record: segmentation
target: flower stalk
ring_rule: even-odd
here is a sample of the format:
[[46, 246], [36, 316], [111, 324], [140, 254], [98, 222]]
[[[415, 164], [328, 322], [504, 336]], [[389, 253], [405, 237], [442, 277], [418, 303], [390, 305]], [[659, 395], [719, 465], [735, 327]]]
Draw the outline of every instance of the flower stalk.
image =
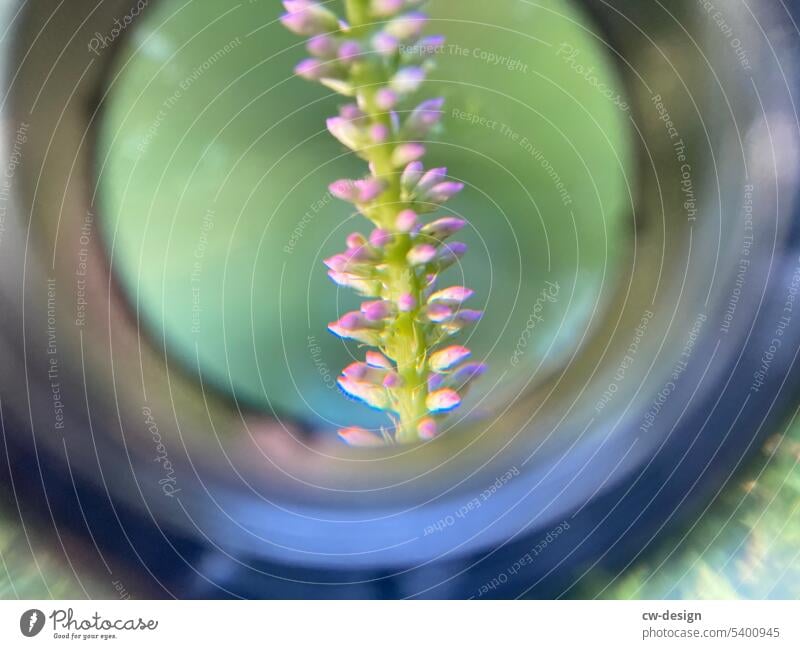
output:
[[369, 174], [363, 178], [337, 180], [329, 186], [332, 195], [351, 204], [374, 225], [369, 234], [353, 233], [347, 237], [345, 251], [325, 260], [331, 280], [366, 297], [359, 311], [347, 313], [328, 326], [333, 334], [375, 348], [344, 369], [337, 383], [346, 394], [388, 414], [394, 425], [378, 434], [355, 426], [339, 430], [339, 435], [351, 445], [368, 446], [429, 440], [438, 435], [442, 418], [460, 404], [471, 382], [486, 370], [483, 364], [470, 362], [470, 350], [449, 340], [481, 317], [481, 312], [463, 307], [474, 292], [460, 285], [438, 289], [440, 274], [461, 259], [468, 246], [449, 239], [467, 224], [463, 219], [451, 216], [423, 220], [464, 188], [462, 184], [449, 179], [445, 168], [424, 169], [423, 160], [427, 135], [440, 127], [444, 99], [430, 98], [409, 109], [405, 108], [432, 67], [432, 55], [444, 42], [441, 36], [423, 36], [427, 16], [417, 10], [423, 0], [345, 0], [345, 16], [342, 20], [322, 4], [313, 0], [284, 0], [287, 13], [280, 19], [289, 30], [308, 39], [306, 46], [310, 56], [294, 68], [297, 75], [320, 83], [351, 100], [326, 122], [331, 134], [368, 164]]

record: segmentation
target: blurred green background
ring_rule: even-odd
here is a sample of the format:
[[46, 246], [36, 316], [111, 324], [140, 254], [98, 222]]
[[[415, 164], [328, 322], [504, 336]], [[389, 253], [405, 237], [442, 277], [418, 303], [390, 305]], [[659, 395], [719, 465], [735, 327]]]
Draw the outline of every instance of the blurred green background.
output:
[[[278, 3], [259, 2], [232, 7], [208, 0], [184, 4], [176, 0], [156, 4], [130, 36], [113, 74], [98, 143], [99, 200], [114, 271], [136, 307], [146, 331], [189, 371], [201, 371], [205, 383], [235, 397], [242, 406], [292, 415], [332, 431], [336, 425], [381, 425], [383, 416], [347, 401], [336, 390], [335, 377], [356, 350], [326, 332], [327, 323], [358, 303], [355, 294], [337, 289], [327, 278], [321, 259], [342, 249], [345, 235], [356, 228], [368, 232], [366, 221], [326, 194], [331, 180], [365, 174], [365, 168], [324, 130], [325, 118], [335, 113], [341, 99], [290, 74], [303, 52], [302, 44], [277, 23]], [[570, 3], [552, 1], [531, 5], [499, 2], [488, 21], [483, 2], [431, 3], [432, 31], [445, 33], [449, 44], [422, 93], [447, 97], [445, 132], [429, 146], [428, 165], [445, 166], [468, 187], [448, 208], [469, 219], [472, 228], [462, 237], [472, 247], [462, 267], [450, 271], [450, 280], [472, 286], [487, 314], [468, 341], [475, 354], [488, 360], [492, 372], [483, 383], [494, 387], [493, 402], [499, 403], [570, 355], [613, 289], [631, 230], [626, 179], [632, 174], [627, 114], [573, 69], [577, 61], [594, 66], [597, 78], [620, 94], [622, 86], [601, 46]], [[509, 362], [546, 281], [559, 283], [558, 301], [549, 305], [517, 367]], [[567, 61], [561, 44], [579, 51], [578, 59]]]

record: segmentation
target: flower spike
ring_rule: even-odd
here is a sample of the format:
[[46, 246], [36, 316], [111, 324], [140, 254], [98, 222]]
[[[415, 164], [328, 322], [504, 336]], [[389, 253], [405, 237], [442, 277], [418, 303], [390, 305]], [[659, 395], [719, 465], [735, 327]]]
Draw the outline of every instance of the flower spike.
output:
[[463, 308], [474, 292], [463, 286], [436, 287], [439, 275], [466, 253], [467, 245], [449, 239], [466, 226], [466, 221], [452, 214], [425, 220], [465, 188], [442, 167], [424, 168], [425, 139], [442, 124], [444, 99], [436, 97], [413, 102], [410, 96], [420, 88], [444, 39], [438, 35], [423, 35], [428, 16], [417, 10], [424, 0], [353, 0], [345, 3], [347, 15], [342, 20], [323, 3], [312, 0], [285, 0], [281, 21], [290, 31], [307, 38], [308, 57], [297, 65], [294, 72], [303, 79], [315, 81], [352, 100], [340, 106], [339, 114], [326, 120], [328, 131], [345, 147], [367, 162], [370, 174], [364, 178], [336, 180], [329, 185], [330, 195], [352, 204], [373, 224], [367, 235], [353, 232], [346, 239], [346, 249], [323, 260], [332, 281], [365, 297], [358, 310], [346, 313], [327, 326], [335, 336], [369, 346], [363, 357], [344, 368], [336, 383], [345, 395], [388, 414], [394, 428], [377, 432], [355, 427], [341, 428], [338, 436], [350, 446], [373, 447], [388, 444], [432, 440], [442, 433], [442, 419], [459, 405], [476, 378], [486, 372], [485, 364], [471, 361], [471, 351], [462, 345], [445, 342], [481, 317], [481, 311]]

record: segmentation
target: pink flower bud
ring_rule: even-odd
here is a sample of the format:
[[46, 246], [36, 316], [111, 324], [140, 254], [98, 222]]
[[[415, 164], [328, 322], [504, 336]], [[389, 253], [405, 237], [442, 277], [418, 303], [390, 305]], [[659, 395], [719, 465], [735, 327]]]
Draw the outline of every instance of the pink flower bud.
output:
[[391, 160], [394, 167], [404, 167], [408, 164], [420, 158], [425, 155], [425, 147], [418, 143], [405, 143], [395, 147]]
[[382, 124], [375, 124], [370, 127], [370, 136], [373, 142], [377, 143], [377, 144], [385, 142], [388, 138], [390, 133], [389, 129], [386, 125]]
[[433, 246], [429, 244], [420, 244], [413, 247], [407, 254], [407, 260], [412, 265], [419, 265], [428, 263], [436, 257], [437, 253], [437, 249]]
[[427, 21], [427, 16], [420, 12], [410, 12], [393, 19], [386, 25], [385, 31], [396, 38], [402, 41], [407, 41], [419, 38], [424, 28]]
[[422, 199], [433, 203], [442, 204], [460, 192], [464, 187], [463, 183], [453, 182], [444, 182], [434, 186]]
[[400, 69], [392, 78], [390, 82], [391, 89], [402, 95], [406, 95], [415, 92], [425, 79], [425, 72], [423, 68], [419, 67], [406, 67]]
[[355, 41], [345, 41], [340, 46], [338, 52], [339, 58], [345, 61], [353, 59], [361, 55], [362, 51], [360, 45]]
[[382, 369], [393, 369], [392, 362], [382, 354], [375, 351], [368, 351], [366, 354], [366, 364], [372, 367]]
[[416, 301], [413, 295], [407, 293], [400, 296], [397, 302], [398, 308], [401, 312], [409, 312], [416, 308]]
[[375, 102], [378, 108], [385, 111], [389, 111], [395, 107], [398, 101], [397, 93], [387, 88], [382, 88], [375, 94]]
[[441, 241], [461, 230], [466, 225], [466, 221], [455, 217], [443, 217], [425, 225], [421, 228], [420, 232], [429, 237]]
[[465, 360], [471, 355], [471, 351], [467, 348], [459, 345], [453, 345], [429, 355], [428, 363], [432, 370], [439, 372], [447, 371]]
[[327, 120], [327, 126], [330, 133], [345, 146], [353, 150], [359, 150], [364, 143], [365, 137], [360, 128], [356, 125], [354, 121], [338, 117], [332, 117]]
[[349, 445], [355, 447], [381, 447], [386, 445], [384, 438], [378, 434], [359, 427], [349, 427], [338, 430], [338, 436]]
[[407, 119], [403, 130], [411, 137], [420, 138], [425, 136], [440, 120], [443, 114], [442, 109], [444, 102], [444, 98], [438, 98], [425, 101], [415, 108]]
[[330, 36], [322, 34], [324, 35], [313, 36], [308, 42], [307, 47], [309, 53], [316, 57], [323, 58], [332, 58], [336, 52], [336, 40]]
[[394, 15], [404, 8], [405, 4], [405, 0], [372, 0], [371, 5], [371, 12], [377, 17], [388, 17]]
[[341, 375], [337, 380], [339, 387], [348, 395], [363, 402], [372, 407], [381, 410], [387, 409], [390, 404], [386, 390], [381, 385], [380, 387], [368, 382], [358, 381]]
[[416, 191], [419, 193], [423, 193], [427, 192], [435, 186], [445, 180], [447, 176], [447, 167], [440, 167], [438, 168], [433, 168], [424, 173], [424, 174], [419, 180], [416, 186]]
[[442, 413], [455, 409], [461, 402], [461, 398], [455, 390], [448, 388], [444, 388], [428, 394], [426, 401], [426, 406], [429, 412], [434, 413]]
[[385, 388], [390, 389], [395, 388], [400, 386], [402, 382], [401, 377], [395, 372], [388, 372], [383, 379], [382, 384]]
[[378, 248], [382, 248], [392, 241], [392, 234], [386, 230], [379, 228], [375, 228], [370, 234], [369, 241], [372, 246]]
[[389, 316], [391, 312], [390, 304], [388, 302], [381, 300], [362, 303], [361, 308], [361, 312], [368, 321], [373, 322], [377, 322], [383, 320]]
[[433, 293], [428, 299], [429, 302], [446, 302], [459, 304], [470, 298], [474, 293], [474, 291], [468, 288], [461, 286], [453, 286]]
[[398, 50], [399, 46], [399, 42], [397, 38], [384, 31], [381, 31], [373, 37], [371, 43], [377, 53], [387, 57], [393, 56]]
[[334, 14], [315, 2], [310, 2], [302, 0], [285, 0], [284, 5], [288, 13], [283, 15], [280, 20], [286, 28], [299, 35], [310, 36], [337, 30], [339, 26], [338, 20]]
[[418, 425], [418, 433], [421, 439], [426, 441], [435, 438], [438, 432], [438, 428], [435, 420], [430, 417], [425, 417]]
[[452, 318], [454, 313], [452, 308], [444, 304], [430, 304], [425, 311], [426, 315], [431, 322], [438, 323], [444, 322]]
[[352, 233], [347, 236], [346, 241], [347, 248], [351, 250], [357, 250], [366, 246], [367, 244], [367, 239], [362, 234], [358, 233]]
[[418, 161], [414, 161], [407, 165], [401, 176], [401, 184], [406, 188], [410, 190], [418, 183], [424, 172], [424, 168], [422, 163]]
[[298, 63], [294, 70], [297, 75], [307, 80], [315, 81], [330, 74], [331, 68], [330, 64], [313, 58], [305, 59]]
[[397, 214], [395, 227], [402, 232], [409, 232], [413, 230], [417, 222], [417, 214], [413, 210], [407, 209]]

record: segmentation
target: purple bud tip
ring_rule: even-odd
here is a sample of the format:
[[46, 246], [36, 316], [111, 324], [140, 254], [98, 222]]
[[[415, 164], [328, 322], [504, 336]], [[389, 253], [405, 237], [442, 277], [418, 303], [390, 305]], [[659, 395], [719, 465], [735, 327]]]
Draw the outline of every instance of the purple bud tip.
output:
[[455, 390], [448, 388], [444, 388], [428, 394], [426, 401], [426, 406], [430, 413], [440, 413], [452, 410], [460, 405], [461, 399]]
[[483, 312], [479, 310], [463, 309], [457, 313], [457, 318], [461, 321], [467, 323], [475, 322], [479, 320], [483, 316]]
[[382, 382], [382, 385], [386, 388], [390, 389], [400, 386], [401, 380], [398, 374], [394, 372], [387, 373]]
[[376, 143], [383, 143], [388, 139], [389, 135], [389, 130], [387, 126], [383, 124], [374, 124], [370, 129], [370, 136], [372, 140]]
[[363, 379], [367, 373], [368, 369], [367, 364], [360, 362], [353, 362], [344, 368], [342, 372], [343, 376], [353, 379]]
[[465, 360], [471, 355], [471, 351], [467, 348], [459, 345], [453, 345], [434, 353], [429, 358], [429, 365], [435, 372], [441, 372], [449, 370], [460, 363]]
[[454, 374], [455, 381], [463, 382], [471, 380], [484, 374], [487, 369], [487, 365], [482, 363], [469, 363], [458, 368]]
[[361, 305], [361, 311], [366, 319], [372, 322], [380, 321], [386, 318], [390, 313], [390, 308], [388, 303], [381, 300], [366, 302]]
[[329, 186], [330, 193], [335, 197], [341, 200], [347, 201], [351, 201], [355, 199], [354, 183], [350, 180], [343, 179], [332, 182]]
[[401, 183], [404, 187], [413, 188], [419, 181], [423, 174], [424, 168], [422, 163], [418, 161], [410, 162], [403, 172], [401, 178]]
[[317, 59], [311, 58], [303, 60], [295, 66], [294, 70], [297, 75], [308, 80], [316, 80], [325, 75], [323, 73], [325, 65]]
[[364, 115], [360, 108], [353, 103], [343, 105], [340, 109], [340, 118], [351, 121], [363, 117]]
[[427, 381], [428, 389], [431, 392], [435, 391], [440, 388], [443, 384], [445, 379], [444, 375], [436, 373], [431, 373], [429, 376]]
[[397, 93], [387, 88], [383, 88], [378, 91], [375, 96], [375, 101], [378, 108], [385, 111], [389, 111], [395, 107], [398, 101]]
[[358, 233], [352, 233], [347, 236], [346, 241], [347, 248], [351, 250], [357, 250], [363, 248], [367, 244], [367, 240], [362, 234]]
[[399, 47], [399, 40], [385, 31], [381, 31], [372, 38], [372, 45], [378, 53], [384, 56], [391, 56], [396, 52]]
[[463, 183], [455, 182], [443, 182], [433, 187], [427, 197], [431, 202], [442, 203], [448, 200], [460, 192], [464, 187]]
[[359, 327], [361, 319], [358, 313], [354, 312], [350, 312], [341, 317], [338, 321], [338, 325], [342, 328], [346, 330], [353, 330]]
[[338, 52], [340, 58], [346, 60], [358, 57], [361, 53], [361, 46], [355, 41], [345, 41], [340, 46]]
[[425, 71], [420, 67], [407, 67], [401, 69], [395, 74], [390, 83], [392, 89], [401, 94], [408, 94], [416, 91], [425, 78]]
[[392, 241], [392, 236], [390, 232], [381, 228], [376, 228], [370, 233], [369, 240], [371, 245], [377, 248], [382, 248]]
[[401, 312], [409, 312], [416, 308], [416, 300], [413, 295], [407, 293], [400, 296], [397, 302], [398, 308]]
[[417, 186], [418, 191], [423, 192], [429, 191], [431, 188], [440, 183], [447, 177], [447, 167], [441, 167], [439, 168], [433, 168], [424, 173], [424, 174], [419, 180]]
[[408, 209], [400, 212], [396, 218], [396, 228], [402, 232], [409, 232], [413, 229], [417, 222], [417, 214], [412, 210]]
[[435, 420], [429, 416], [420, 421], [417, 429], [419, 435], [422, 440], [430, 440], [437, 436], [438, 428]]
[[338, 21], [335, 15], [315, 2], [304, 0], [286, 0], [283, 5], [289, 13], [281, 17], [281, 21], [285, 27], [296, 34], [310, 36], [337, 29]]
[[336, 43], [334, 39], [327, 35], [320, 35], [312, 37], [308, 42], [307, 47], [308, 51], [313, 55], [319, 57], [328, 57], [332, 55], [335, 50]]
[[324, 264], [331, 270], [338, 272], [343, 272], [347, 266], [348, 258], [344, 255], [340, 254], [336, 254], [324, 260]]
[[427, 263], [433, 260], [436, 256], [437, 250], [433, 245], [427, 244], [420, 244], [415, 246], [408, 252], [407, 257], [408, 262], [412, 265], [419, 265]]
[[363, 203], [367, 203], [375, 199], [382, 194], [386, 187], [385, 182], [374, 177], [362, 180], [358, 180], [353, 183], [357, 191], [357, 202]]
[[449, 244], [445, 244], [440, 253], [439, 257], [443, 260], [450, 260], [459, 258], [465, 254], [468, 248], [467, 244], [460, 242], [453, 242]]
[[379, 352], [373, 351], [368, 351], [366, 354], [366, 364], [374, 368], [383, 369], [392, 369], [393, 367], [391, 361]]
[[465, 220], [455, 217], [443, 217], [425, 225], [421, 229], [421, 233], [438, 240], [442, 240], [454, 234], [464, 228], [466, 224]]
[[385, 446], [385, 441], [381, 436], [377, 434], [359, 427], [351, 427], [338, 430], [338, 436], [349, 445], [355, 447], [378, 447]]

